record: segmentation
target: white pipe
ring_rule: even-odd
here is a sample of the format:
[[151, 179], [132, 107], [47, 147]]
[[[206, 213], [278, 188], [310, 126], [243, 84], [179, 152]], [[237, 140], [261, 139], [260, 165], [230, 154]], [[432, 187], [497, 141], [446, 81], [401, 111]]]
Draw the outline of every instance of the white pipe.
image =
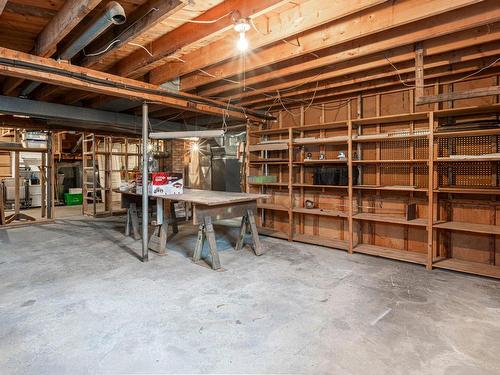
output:
[[224, 130], [220, 129], [215, 130], [202, 130], [188, 131], [166, 132], [157, 132], [151, 133], [149, 137], [152, 139], [170, 139], [193, 138], [209, 138], [222, 137], [224, 134]]

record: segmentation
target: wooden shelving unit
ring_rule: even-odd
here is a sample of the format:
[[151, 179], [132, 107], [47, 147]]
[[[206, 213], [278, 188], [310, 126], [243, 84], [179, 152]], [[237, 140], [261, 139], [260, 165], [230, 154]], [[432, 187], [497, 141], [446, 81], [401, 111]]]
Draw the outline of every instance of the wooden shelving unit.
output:
[[[276, 175], [275, 183], [248, 183], [246, 187], [272, 194], [273, 200], [259, 204], [261, 233], [280, 238], [424, 265], [430, 270], [434, 267], [500, 278], [500, 225], [496, 225], [500, 210], [500, 201], [497, 197], [500, 193], [500, 126], [500, 104], [382, 116], [380, 112], [380, 97], [376, 95], [376, 116], [361, 118], [362, 110], [357, 106], [358, 118], [353, 118], [350, 104], [344, 121], [325, 121], [325, 108], [318, 116], [319, 122], [306, 124], [304, 109], [295, 112], [294, 124], [285, 124], [283, 112], [278, 117], [278, 123], [248, 133], [250, 158], [258, 152], [259, 162], [250, 161], [247, 167], [264, 175]], [[338, 185], [320, 183], [313, 178], [319, 170], [347, 167], [347, 180]], [[496, 117], [497, 126], [470, 125], [461, 120], [475, 115]], [[312, 202], [313, 208], [305, 208], [308, 200]], [[270, 149], [263, 145], [273, 145]]]

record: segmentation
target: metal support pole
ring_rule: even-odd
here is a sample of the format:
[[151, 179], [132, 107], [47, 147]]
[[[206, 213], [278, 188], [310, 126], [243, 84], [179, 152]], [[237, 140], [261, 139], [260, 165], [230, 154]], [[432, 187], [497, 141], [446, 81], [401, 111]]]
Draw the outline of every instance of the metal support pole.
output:
[[148, 105], [145, 101], [142, 106], [142, 140], [143, 144], [142, 151], [142, 218], [142, 261], [147, 263], [148, 259], [148, 190]]

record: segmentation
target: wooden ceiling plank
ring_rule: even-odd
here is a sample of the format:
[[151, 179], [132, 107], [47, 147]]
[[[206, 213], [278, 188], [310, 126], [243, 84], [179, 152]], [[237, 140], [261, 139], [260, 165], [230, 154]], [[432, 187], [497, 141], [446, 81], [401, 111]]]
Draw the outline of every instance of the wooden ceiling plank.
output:
[[[373, 81], [362, 81], [345, 87], [341, 90], [326, 90], [326, 92], [318, 93], [314, 96], [314, 104], [341, 99], [356, 98], [361, 91], [365, 95], [372, 93], [377, 93], [383, 90], [384, 93], [399, 92], [412, 88], [402, 87], [400, 80], [396, 80], [392, 77], [386, 77]], [[478, 70], [482, 65], [478, 62], [476, 65], [467, 63], [465, 67], [461, 67], [451, 71], [447, 68], [437, 68], [425, 76], [428, 85], [439, 81], [440, 85], [460, 78], [464, 75]], [[274, 103], [268, 100], [267, 102], [260, 102], [258, 105], [251, 107], [255, 109], [266, 110], [270, 108], [283, 108], [281, 103]], [[475, 77], [487, 77], [493, 75], [495, 76], [499, 74], [500, 63], [497, 63], [492, 71], [486, 71]], [[408, 84], [412, 84], [415, 81], [414, 74], [408, 74], [403, 77]], [[300, 96], [300, 101], [307, 104], [311, 101], [312, 95]], [[285, 102], [285, 106], [292, 107], [292, 104]]]
[[[305, 62], [297, 65], [274, 70], [247, 78], [245, 83], [247, 86], [262, 85], [266, 82], [281, 78], [282, 79], [297, 72], [303, 72], [334, 65], [375, 53], [384, 53], [396, 48], [424, 40], [429, 49], [433, 46], [439, 46], [442, 42], [438, 37], [446, 38], [450, 50], [460, 48], [460, 39], [473, 39], [479, 36], [486, 42], [492, 40], [488, 36], [492, 31], [496, 36], [500, 30], [500, 24], [494, 24], [500, 20], [500, 14], [496, 4], [477, 4], [457, 18], [457, 11], [444, 14], [420, 21], [416, 24], [410, 24], [378, 34], [366, 37], [359, 41], [352, 41], [333, 48], [327, 56]], [[224, 92], [238, 87], [238, 85], [224, 83], [226, 84], [197, 92], [203, 96], [218, 96]], [[269, 55], [264, 50], [257, 60], [266, 59]], [[286, 82], [293, 86], [300, 83], [294, 79], [290, 79]], [[286, 49], [288, 45], [280, 46]], [[433, 36], [432, 40], [427, 38]]]
[[80, 21], [92, 11], [102, 0], [69, 0], [64, 3], [62, 8], [40, 34], [37, 39], [35, 44], [34, 53], [39, 56], [46, 57], [53, 55], [56, 51], [57, 45]]
[[4, 9], [6, 5], [8, 0], [0, 0], [0, 15], [2, 14]]
[[[252, 29], [246, 33], [246, 37], [252, 50], [265, 46], [315, 28], [386, 2], [386, 0], [360, 0], [345, 2], [331, 2], [328, 7], [324, 7], [324, 0], [309, 0], [270, 18], [266, 15], [255, 20], [256, 30]], [[151, 83], [160, 84], [196, 70], [196, 68], [190, 69], [191, 56], [199, 51], [195, 51], [185, 56], [189, 64], [167, 63], [151, 71], [150, 78]], [[209, 47], [215, 44], [224, 44], [224, 51], [215, 62], [219, 62], [231, 58], [237, 58], [241, 55], [235, 47], [236, 32], [233, 38], [226, 38], [201, 48], [209, 52]], [[241, 67], [240, 59], [234, 62]], [[210, 61], [203, 66], [208, 66], [214, 63]], [[170, 69], [173, 65], [177, 69]]]
[[[236, 106], [229, 106], [227, 103], [207, 100], [198, 96], [182, 93], [177, 93], [184, 96], [182, 98], [176, 97], [170, 92], [163, 89], [161, 93], [157, 93], [158, 87], [154, 85], [101, 72], [90, 69], [67, 64], [62, 65], [55, 60], [36, 56], [0, 47], [0, 74], [77, 89], [118, 97], [126, 98], [131, 100], [155, 102], [166, 106], [204, 114], [227, 115], [241, 120], [262, 118], [260, 116]], [[33, 65], [37, 66], [37, 70], [30, 66]], [[145, 92], [154, 89], [153, 93]], [[51, 72], [44, 70], [50, 68]]]
[[[68, 0], [46, 26], [38, 36], [35, 42], [33, 53], [39, 56], [46, 57], [53, 55], [56, 51], [58, 43], [73, 30], [75, 26], [99, 4], [103, 0]], [[3, 93], [6, 95], [12, 95], [23, 81], [22, 79], [10, 78], [3, 84]]]
[[[438, 25], [436, 18], [461, 6], [474, 5], [477, 1], [460, 0], [455, 2], [444, 0], [411, 0], [386, 5], [367, 10], [359, 15], [342, 19], [300, 36], [300, 47], [289, 44], [281, 43], [257, 52], [255, 58], [248, 58], [245, 65], [245, 70], [249, 71], [261, 68], [290, 59], [308, 55], [326, 48], [339, 47], [339, 53], [347, 42], [352, 46], [351, 54], [358, 55], [356, 40], [373, 36], [372, 42], [380, 44], [387, 37], [381, 33], [407, 25], [408, 33], [414, 28], [422, 31], [420, 24], [424, 22], [430, 27]], [[175, 68], [170, 68], [169, 75], [180, 76], [194, 71], [198, 68], [202, 68], [209, 74], [205, 75], [199, 74], [181, 79], [181, 86], [184, 91], [188, 91], [205, 84], [239, 74], [244, 70], [240, 61], [232, 61], [209, 68], [205, 68], [218, 62], [228, 53], [229, 45], [226, 41], [220, 41], [211, 45], [202, 48], [195, 54], [185, 55], [186, 64], [175, 64]], [[311, 59], [304, 68], [310, 69], [334, 63], [326, 57], [322, 59]], [[488, 10], [498, 15], [498, 5], [493, 1], [488, 0], [485, 7], [478, 4], [481, 14]], [[164, 72], [156, 69], [151, 72], [151, 83], [164, 80]], [[459, 13], [458, 19], [469, 16], [467, 12]], [[423, 32], [421, 38], [426, 39], [433, 34]], [[286, 70], [293, 73], [302, 67], [296, 69], [292, 66]], [[457, 19], [458, 14], [454, 13], [453, 21]], [[251, 85], [252, 79], [248, 79], [246, 84]], [[448, 34], [454, 30], [447, 30]], [[217, 77], [212, 79], [209, 75]], [[385, 49], [393, 47], [389, 45]]]
[[230, 16], [224, 17], [223, 16], [233, 11], [239, 11], [240, 15], [245, 18], [262, 14], [283, 4], [289, 2], [285, 0], [227, 0], [210, 9], [193, 20], [200, 21], [214, 20], [223, 17], [217, 22], [200, 25], [190, 23], [186, 23], [150, 43], [150, 49], [154, 56], [150, 56], [144, 49], [139, 49], [120, 61], [110, 70], [121, 77], [134, 77], [145, 72], [149, 66], [158, 60], [163, 58], [175, 52], [179, 49], [207, 37], [212, 34], [217, 34], [231, 28], [233, 24]]
[[[410, 53], [406, 53], [390, 59], [392, 63], [397, 65], [398, 71], [394, 70], [392, 66], [385, 60], [380, 60], [381, 66], [364, 70], [361, 65], [355, 65], [353, 70], [343, 69], [344, 74], [339, 74], [336, 80], [330, 80], [326, 82], [322, 82], [317, 85], [312, 84], [308, 87], [284, 93], [279, 96], [283, 99], [328, 90], [339, 90], [343, 87], [355, 83], [367, 81], [373, 81], [381, 78], [392, 77], [396, 82], [400, 82], [398, 79], [398, 73], [402, 75], [410, 74], [411, 75], [415, 73], [414, 62]], [[425, 69], [431, 69], [444, 68], [443, 72], [448, 72], [450, 64], [454, 64], [458, 63], [469, 66], [477, 66], [478, 62], [488, 58], [492, 59], [500, 55], [500, 49], [495, 41], [487, 45], [483, 45], [467, 48], [458, 52], [453, 51], [429, 57], [425, 64]], [[240, 103], [246, 106], [252, 106], [263, 101], [269, 101], [268, 97], [253, 97]]]
[[140, 36], [170, 16], [186, 6], [186, 0], [149, 0], [135, 11], [131, 15], [127, 17], [127, 23], [111, 30], [107, 32], [94, 43], [87, 48], [90, 52], [103, 51], [112, 41], [119, 40], [112, 48], [97, 56], [89, 56], [83, 59], [79, 65], [87, 67], [93, 66], [101, 61], [107, 56]]

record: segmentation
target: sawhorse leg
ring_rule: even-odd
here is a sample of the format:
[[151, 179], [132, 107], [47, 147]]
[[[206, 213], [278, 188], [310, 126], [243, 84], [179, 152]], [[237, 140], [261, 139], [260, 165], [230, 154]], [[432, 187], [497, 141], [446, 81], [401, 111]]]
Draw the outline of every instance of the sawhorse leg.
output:
[[242, 220], [240, 228], [240, 232], [238, 240], [235, 246], [235, 250], [241, 250], [244, 244], [245, 238], [249, 228], [252, 236], [253, 242], [253, 250], [255, 254], [259, 256], [263, 254], [265, 251], [260, 241], [254, 215], [252, 210], [247, 210], [246, 214], [242, 218]]
[[201, 255], [205, 238], [207, 239], [211, 256], [211, 263], [212, 269], [217, 270], [221, 268], [220, 260], [218, 252], [212, 220], [210, 216], [205, 216], [202, 224], [200, 224], [198, 232], [197, 242], [195, 248], [193, 256], [193, 261], [197, 262], [201, 259]]
[[130, 235], [130, 228], [132, 228], [133, 237], [136, 241], [140, 239], [139, 229], [138, 218], [137, 207], [135, 203], [130, 203], [129, 207], [127, 210], [127, 219], [125, 231], [125, 235], [128, 236]]

